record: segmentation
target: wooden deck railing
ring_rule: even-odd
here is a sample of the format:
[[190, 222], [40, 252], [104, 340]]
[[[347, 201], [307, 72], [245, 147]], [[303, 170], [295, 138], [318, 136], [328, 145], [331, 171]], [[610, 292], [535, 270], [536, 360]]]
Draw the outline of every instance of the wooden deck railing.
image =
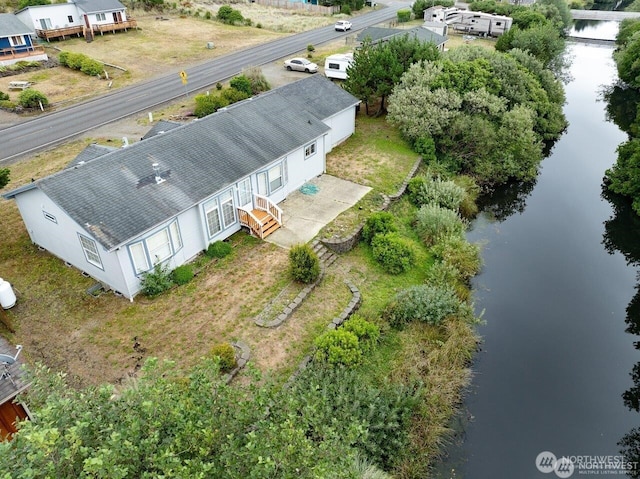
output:
[[99, 32], [102, 36], [106, 32], [111, 32], [113, 33], [117, 31], [123, 30], [125, 31], [129, 29], [137, 28], [137, 21], [131, 18], [126, 21], [115, 23], [103, 24], [93, 25], [92, 28], [94, 32]]
[[238, 209], [240, 222], [242, 226], [248, 227], [251, 231], [256, 233], [262, 240], [264, 237], [264, 233], [263, 222], [252, 213], [251, 211], [240, 208]]
[[31, 56], [45, 54], [44, 46], [38, 45], [36, 46], [29, 46], [8, 48], [0, 49], [0, 58], [4, 59], [11, 58], [27, 58]]
[[74, 35], [79, 36], [77, 37], [83, 36], [83, 28], [82, 24], [77, 26], [74, 26], [62, 28], [50, 29], [42, 30], [36, 29], [36, 33], [38, 37], [45, 39], [47, 41], [53, 39], [70, 37]]
[[282, 224], [282, 209], [280, 208], [273, 202], [267, 197], [258, 194], [254, 194], [254, 198], [255, 208], [269, 213], [273, 216], [280, 225]]

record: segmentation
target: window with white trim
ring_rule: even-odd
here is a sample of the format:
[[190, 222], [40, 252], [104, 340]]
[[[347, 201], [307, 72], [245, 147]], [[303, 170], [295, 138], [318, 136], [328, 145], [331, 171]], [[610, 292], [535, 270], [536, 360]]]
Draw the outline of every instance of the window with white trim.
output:
[[176, 221], [169, 225], [169, 231], [171, 238], [172, 243], [174, 252], [179, 250], [183, 247], [181, 236], [179, 231], [178, 222]]
[[89, 263], [102, 269], [103, 267], [100, 256], [98, 250], [97, 244], [94, 240], [79, 234], [78, 234], [81, 245], [86, 259]]
[[209, 237], [212, 237], [221, 231], [222, 227], [220, 220], [220, 217], [217, 198], [215, 199], [205, 205], [205, 213], [208, 231]]
[[251, 203], [252, 197], [251, 182], [250, 178], [246, 178], [237, 184], [238, 194], [240, 206], [243, 206]]
[[311, 144], [306, 146], [305, 149], [305, 159], [309, 158], [309, 157], [314, 155], [316, 152], [317, 143], [315, 142]]
[[96, 20], [99, 21], [104, 21], [106, 20], [106, 16], [105, 13], [97, 13], [96, 16]]
[[10, 39], [10, 44], [13, 46], [25, 46], [26, 44], [25, 40], [23, 36], [11, 36]]
[[171, 244], [167, 228], [159, 231], [145, 240], [151, 260], [154, 265], [163, 261], [170, 257], [172, 254]]
[[236, 211], [236, 207], [232, 189], [229, 189], [217, 197], [210, 200], [204, 204], [204, 211], [208, 234], [210, 238], [216, 235], [223, 230], [228, 228], [237, 222]]
[[39, 20], [40, 25], [43, 30], [51, 29], [52, 28], [52, 24], [50, 18], [45, 18]]
[[176, 254], [183, 246], [178, 221], [174, 221], [162, 230], [158, 231], [144, 239], [129, 245], [129, 252], [136, 275], [149, 270], [151, 266], [161, 262]]
[[233, 197], [232, 192], [230, 189], [229, 191], [220, 196], [220, 202], [224, 227], [227, 228], [236, 222], [235, 207], [233, 201]]
[[282, 165], [280, 164], [270, 169], [267, 173], [269, 184], [269, 189], [270, 193], [271, 193], [282, 187], [284, 183], [283, 182]]
[[138, 274], [149, 270], [150, 269], [144, 245], [142, 241], [131, 245], [129, 245], [129, 250], [136, 274]]

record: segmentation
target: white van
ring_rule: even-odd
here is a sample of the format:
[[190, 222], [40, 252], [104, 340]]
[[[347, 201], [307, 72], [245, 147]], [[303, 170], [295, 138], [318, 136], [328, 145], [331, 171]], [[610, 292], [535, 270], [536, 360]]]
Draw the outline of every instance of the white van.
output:
[[343, 80], [347, 78], [347, 69], [353, 62], [353, 53], [348, 53], [346, 54], [336, 54], [328, 56], [325, 61], [324, 72], [326, 77], [332, 79], [341, 79]]

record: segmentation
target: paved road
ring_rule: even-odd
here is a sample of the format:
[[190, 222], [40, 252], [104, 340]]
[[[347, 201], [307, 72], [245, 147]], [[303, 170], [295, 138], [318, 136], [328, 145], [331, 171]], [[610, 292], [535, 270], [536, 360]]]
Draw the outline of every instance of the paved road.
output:
[[[110, 93], [101, 97], [10, 126], [0, 130], [0, 165], [15, 161], [22, 156], [62, 142], [92, 129], [169, 102], [186, 94], [177, 69], [163, 76]], [[247, 66], [259, 66], [306, 49], [307, 44], [321, 45], [349, 34], [335, 31], [332, 25], [277, 40], [255, 47], [230, 54], [205, 63], [187, 68], [189, 92], [204, 90], [239, 73]], [[353, 18], [353, 30], [357, 31], [395, 18], [397, 9], [409, 6], [407, 2], [390, 2], [384, 8]]]

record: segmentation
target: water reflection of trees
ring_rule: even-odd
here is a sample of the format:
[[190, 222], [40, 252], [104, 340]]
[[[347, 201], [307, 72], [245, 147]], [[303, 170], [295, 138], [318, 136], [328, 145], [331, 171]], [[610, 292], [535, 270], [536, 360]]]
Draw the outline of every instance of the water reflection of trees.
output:
[[512, 182], [498, 187], [490, 193], [479, 198], [478, 203], [480, 210], [486, 212], [493, 217], [496, 221], [501, 222], [516, 213], [522, 213], [526, 207], [526, 200], [530, 195], [536, 183], [536, 180], [528, 182]]
[[606, 103], [606, 119], [616, 124], [620, 129], [628, 134], [632, 134], [632, 127], [635, 122], [637, 114], [637, 105], [640, 104], [640, 91], [632, 88], [628, 88], [621, 85], [612, 85], [604, 88], [601, 93], [603, 99]]
[[[602, 242], [607, 252], [611, 254], [619, 252], [623, 255], [630, 266], [640, 266], [640, 217], [634, 213], [628, 199], [610, 192], [607, 188], [603, 187], [601, 196], [610, 203], [614, 211], [612, 217], [604, 223], [605, 229]], [[640, 274], [636, 280], [635, 294], [627, 306], [625, 320], [627, 333], [640, 335]], [[630, 430], [618, 443], [626, 460], [640, 465], [640, 426]], [[632, 384], [622, 395], [623, 402], [627, 408], [632, 411], [640, 412], [640, 362], [637, 362], [630, 373]], [[640, 469], [636, 468], [628, 472], [629, 477], [640, 478]], [[636, 349], [640, 349], [640, 340], [634, 343]]]

